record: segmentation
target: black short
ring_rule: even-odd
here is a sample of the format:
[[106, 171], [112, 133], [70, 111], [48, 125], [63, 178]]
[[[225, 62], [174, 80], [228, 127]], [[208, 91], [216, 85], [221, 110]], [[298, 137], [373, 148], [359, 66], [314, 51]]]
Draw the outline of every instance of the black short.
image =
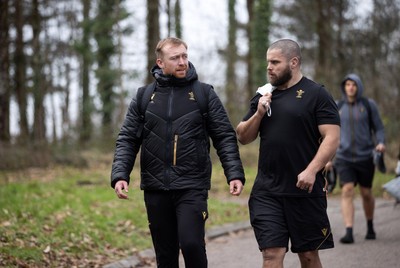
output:
[[354, 162], [346, 161], [341, 159], [337, 159], [335, 163], [339, 177], [341, 187], [346, 183], [354, 183], [355, 187], [359, 183], [361, 187], [372, 188], [374, 175], [375, 171], [375, 167], [373, 161], [372, 157], [369, 159], [364, 161]]
[[309, 197], [305, 198], [301, 197], [279, 197], [256, 195], [251, 194], [249, 202], [250, 219], [260, 250], [268, 248], [285, 247], [288, 251], [289, 238], [291, 243], [291, 251], [297, 253], [332, 248], [334, 247], [334, 243], [328, 216], [326, 211], [327, 207], [327, 201], [326, 197]]

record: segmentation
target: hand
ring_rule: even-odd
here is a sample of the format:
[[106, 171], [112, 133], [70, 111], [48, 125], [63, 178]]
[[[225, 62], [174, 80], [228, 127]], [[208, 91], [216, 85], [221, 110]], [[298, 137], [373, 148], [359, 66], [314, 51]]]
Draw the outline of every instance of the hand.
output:
[[381, 143], [380, 143], [376, 146], [375, 150], [378, 152], [382, 152], [381, 153], [385, 152], [385, 145]]
[[332, 170], [333, 166], [333, 162], [331, 161], [327, 162], [327, 164], [325, 166], [325, 171], [329, 171]]
[[263, 115], [266, 112], [268, 107], [270, 106], [272, 95], [271, 93], [267, 93], [261, 97], [260, 98], [258, 102], [257, 112], [258, 111], [260, 111]]
[[[114, 190], [115, 188], [116, 195], [121, 199], [129, 199], [127, 194], [126, 193], [128, 193], [128, 183], [124, 180], [119, 180], [115, 185]], [[123, 190], [125, 190], [125, 194], [123, 191]]]
[[303, 190], [308, 191], [308, 193], [311, 193], [313, 189], [313, 184], [314, 186], [316, 176], [315, 175], [310, 173], [305, 170], [298, 175], [298, 180], [295, 186]]
[[230, 194], [235, 196], [239, 196], [243, 189], [243, 185], [241, 181], [237, 179], [235, 180], [230, 181], [229, 186], [230, 184]]

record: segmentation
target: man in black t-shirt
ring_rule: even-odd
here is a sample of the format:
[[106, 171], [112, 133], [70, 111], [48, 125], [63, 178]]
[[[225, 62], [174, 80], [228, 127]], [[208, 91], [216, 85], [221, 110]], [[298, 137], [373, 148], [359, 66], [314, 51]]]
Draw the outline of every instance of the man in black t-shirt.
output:
[[329, 220], [327, 215], [326, 184], [322, 171], [325, 165], [334, 155], [339, 144], [340, 128], [340, 119], [334, 100], [324, 87], [303, 76], [300, 69], [301, 61], [301, 53], [298, 43], [288, 39], [283, 39], [272, 43], [267, 52], [267, 73], [270, 84], [260, 88], [251, 102], [249, 111], [237, 127], [238, 140], [243, 144], [248, 144], [260, 136], [260, 142], [258, 171], [249, 202], [250, 218], [259, 247], [262, 252], [265, 267], [283, 267], [283, 262], [290, 238], [292, 252], [298, 253], [302, 267], [321, 267], [318, 250], [334, 247]]

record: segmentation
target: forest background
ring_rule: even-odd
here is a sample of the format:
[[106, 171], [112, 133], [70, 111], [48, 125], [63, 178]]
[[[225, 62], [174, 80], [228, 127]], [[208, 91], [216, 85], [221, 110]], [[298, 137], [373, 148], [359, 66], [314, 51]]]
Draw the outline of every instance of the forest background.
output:
[[[74, 266], [97, 267], [151, 246], [140, 190], [136, 192], [140, 171], [134, 167], [131, 197], [124, 210], [109, 185], [109, 177], [115, 140], [130, 101], [139, 87], [153, 80], [149, 72], [155, 61], [154, 48], [161, 37], [178, 36], [189, 44], [189, 59], [196, 67], [200, 80], [212, 84], [224, 103], [232, 124], [236, 126], [248, 109], [248, 105], [258, 86], [266, 83], [265, 51], [269, 44], [279, 38], [293, 38], [302, 46], [304, 75], [326, 86], [335, 99], [341, 99], [339, 85], [345, 75], [351, 72], [359, 74], [364, 84], [366, 96], [376, 100], [385, 126], [387, 149], [385, 156], [388, 171], [386, 175], [378, 173], [374, 184], [377, 196], [383, 194], [380, 186], [391, 178], [399, 152], [400, 108], [400, 0], [294, 0], [282, 1], [259, 0], [0, 0], [0, 266], [23, 267], [70, 267]], [[220, 165], [213, 165], [213, 186], [210, 197], [210, 226], [248, 218], [246, 205], [227, 203], [226, 184]], [[257, 143], [240, 147], [248, 182], [243, 193], [244, 200], [248, 195], [257, 169]]]
[[46, 165], [54, 159], [55, 148], [85, 149], [100, 144], [102, 148], [111, 149], [130, 100], [135, 94], [137, 88], [153, 80], [149, 72], [155, 61], [154, 48], [159, 39], [168, 36], [176, 36], [188, 41], [190, 60], [196, 65], [201, 80], [213, 84], [224, 103], [233, 124], [237, 124], [248, 109], [248, 102], [258, 87], [266, 82], [265, 67], [265, 51], [269, 43], [279, 38], [290, 37], [299, 42], [303, 50], [303, 67], [305, 75], [326, 86], [336, 99], [341, 98], [339, 84], [345, 75], [352, 71], [359, 74], [365, 86], [365, 95], [376, 100], [384, 120], [388, 148], [387, 157], [389, 161], [397, 156], [399, 141], [399, 117], [400, 53], [400, 0], [367, 1], [345, 0], [308, 0], [286, 1], [254, 0], [200, 1], [190, 0], [107, 0], [103, 1], [85, 0], [21, 0], [15, 1], [3, 0], [0, 4], [1, 33], [0, 40], [1, 79], [0, 88], [0, 140], [2, 151], [0, 168], [16, 168]]

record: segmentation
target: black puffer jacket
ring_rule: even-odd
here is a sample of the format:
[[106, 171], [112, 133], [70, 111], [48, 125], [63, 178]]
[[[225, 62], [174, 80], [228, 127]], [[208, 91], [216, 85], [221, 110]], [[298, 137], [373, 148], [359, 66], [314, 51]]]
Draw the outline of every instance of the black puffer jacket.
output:
[[141, 145], [141, 189], [148, 190], [210, 189], [211, 167], [209, 152], [209, 136], [211, 138], [219, 156], [228, 182], [234, 179], [239, 179], [245, 183], [244, 173], [238, 150], [236, 134], [228, 118], [223, 105], [210, 85], [206, 134], [204, 129], [203, 118], [199, 106], [191, 97], [192, 85], [197, 78], [196, 70], [190, 62], [190, 67], [187, 76], [183, 79], [163, 75], [161, 70], [157, 65], [151, 70], [157, 82], [153, 97], [146, 109], [144, 128], [142, 138], [138, 138], [137, 134], [140, 124], [139, 114], [136, 99], [132, 100], [124, 122], [117, 139], [111, 178], [111, 186], [114, 187], [117, 181], [122, 179], [130, 182], [130, 174]]

